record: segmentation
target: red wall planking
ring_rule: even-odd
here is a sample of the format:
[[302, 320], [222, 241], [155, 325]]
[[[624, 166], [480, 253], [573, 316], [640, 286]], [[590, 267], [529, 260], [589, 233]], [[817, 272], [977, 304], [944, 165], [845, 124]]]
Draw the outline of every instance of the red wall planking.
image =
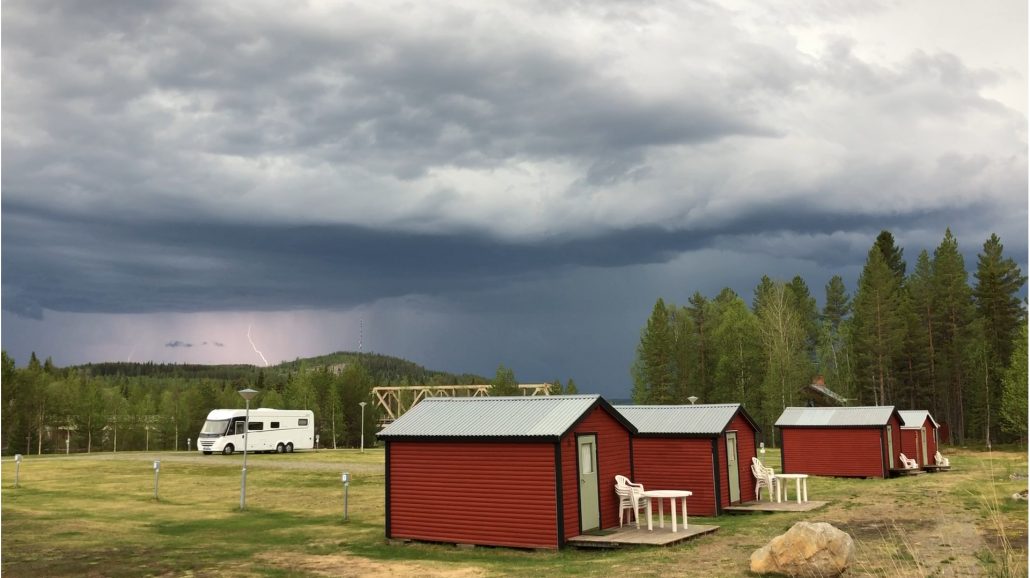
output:
[[598, 470], [598, 486], [600, 497], [600, 528], [609, 528], [618, 525], [618, 513], [619, 502], [614, 490], [614, 478], [617, 474], [632, 478], [629, 446], [630, 432], [603, 408], [599, 406], [594, 409], [568, 434], [561, 439], [561, 454], [563, 479], [564, 525], [566, 539], [580, 534], [579, 503], [579, 478], [577, 468], [576, 434], [597, 434]]
[[[754, 499], [754, 479], [750, 469], [751, 463], [751, 458], [756, 456], [755, 431], [741, 414], [737, 413], [727, 426], [725, 431], [718, 439], [719, 477], [720, 481], [721, 503], [723, 507]], [[738, 463], [738, 476], [740, 487], [740, 500], [731, 503], [730, 498], [727, 455], [726, 450], [726, 437], [725, 432], [737, 431]]]
[[393, 441], [389, 442], [390, 537], [397, 538], [535, 548], [558, 548], [554, 443], [514, 443]]
[[712, 516], [716, 515], [714, 472], [712, 462], [712, 438], [662, 438], [636, 437], [633, 442], [634, 476], [632, 481], [643, 484], [646, 489], [670, 489], [689, 490], [693, 494], [688, 500], [688, 514], [693, 515]]
[[[799, 428], [783, 427], [781, 431], [783, 463], [784, 473], [804, 473], [814, 475], [853, 477], [883, 477], [883, 452], [886, 446], [881, 444], [882, 428]], [[900, 444], [895, 443], [895, 453], [900, 453]]]

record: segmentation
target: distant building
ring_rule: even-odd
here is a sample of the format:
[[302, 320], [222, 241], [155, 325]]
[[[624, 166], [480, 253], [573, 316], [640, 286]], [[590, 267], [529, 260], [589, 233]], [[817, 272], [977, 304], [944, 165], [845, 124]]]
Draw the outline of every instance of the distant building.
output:
[[822, 375], [818, 375], [813, 378], [813, 382], [802, 389], [802, 397], [805, 401], [805, 405], [809, 407], [835, 407], [847, 405], [847, 399], [831, 390], [826, 386]]

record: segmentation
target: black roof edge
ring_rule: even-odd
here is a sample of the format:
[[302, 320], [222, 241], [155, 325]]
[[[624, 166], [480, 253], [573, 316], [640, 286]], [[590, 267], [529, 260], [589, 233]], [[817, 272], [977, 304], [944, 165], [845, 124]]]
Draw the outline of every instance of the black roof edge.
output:
[[390, 435], [388, 436], [378, 436], [378, 439], [382, 439], [390, 442], [399, 441], [442, 442], [498, 442], [521, 443], [554, 443], [560, 440], [560, 436], [530, 436], [522, 435], [500, 436], [457, 436], [453, 435], [445, 436], [407, 435]]
[[599, 406], [601, 407], [628, 430], [631, 434], [636, 435], [638, 432], [637, 428], [630, 422], [610, 403], [602, 396], [598, 395], [597, 399], [591, 406], [564, 431], [558, 437], [563, 437], [575, 429], [591, 412]]
[[[738, 408], [737, 413], [743, 414], [743, 416], [757, 432], [761, 433], [762, 429], [753, 418], [746, 410], [742, 404], [738, 404]], [[732, 416], [729, 421], [732, 421]], [[727, 422], [727, 426], [730, 424]]]
[[718, 438], [723, 432], [705, 433], [674, 433], [652, 432], [643, 432], [641, 433], [634, 434], [634, 437], [641, 438], [675, 438], [698, 439], [705, 439]]
[[778, 425], [774, 425], [775, 428], [783, 429], [786, 428], [811, 429], [879, 429], [884, 427], [888, 424], [886, 423], [878, 425], [790, 425], [784, 426]]

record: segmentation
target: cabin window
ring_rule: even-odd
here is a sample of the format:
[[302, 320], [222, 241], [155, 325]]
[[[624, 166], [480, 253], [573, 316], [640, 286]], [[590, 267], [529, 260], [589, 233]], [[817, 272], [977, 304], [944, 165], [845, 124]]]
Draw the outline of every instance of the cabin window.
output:
[[274, 422], [274, 421], [270, 423], [270, 428], [273, 429], [278, 429], [280, 426], [280, 422]]
[[302, 418], [298, 420], [298, 425], [301, 426], [307, 426], [308, 424], [308, 419], [306, 418]]
[[249, 422], [248, 427], [249, 431], [260, 431], [264, 429], [263, 426], [263, 422]]
[[593, 455], [593, 444], [587, 443], [580, 444], [580, 458], [581, 474], [591, 474], [594, 472]]

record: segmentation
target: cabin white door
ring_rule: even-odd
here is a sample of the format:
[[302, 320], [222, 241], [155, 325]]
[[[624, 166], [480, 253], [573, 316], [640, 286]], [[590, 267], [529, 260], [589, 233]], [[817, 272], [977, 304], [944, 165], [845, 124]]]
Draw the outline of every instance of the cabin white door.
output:
[[596, 435], [577, 435], [579, 481], [579, 493], [581, 528], [583, 532], [600, 529], [599, 508], [599, 494], [597, 464]]

